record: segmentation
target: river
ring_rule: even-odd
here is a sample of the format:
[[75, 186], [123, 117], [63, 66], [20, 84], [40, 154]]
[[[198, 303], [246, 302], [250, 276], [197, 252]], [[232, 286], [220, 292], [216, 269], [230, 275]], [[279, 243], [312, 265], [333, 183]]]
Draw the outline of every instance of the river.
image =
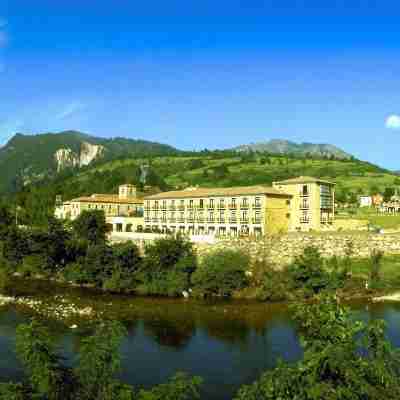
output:
[[[302, 357], [302, 352], [296, 328], [285, 305], [244, 302], [205, 303], [196, 301], [124, 297], [99, 294], [89, 294], [78, 289], [74, 291], [68, 290], [69, 295], [104, 306], [110, 317], [122, 320], [129, 332], [122, 345], [123, 364], [121, 378], [128, 383], [142, 387], [147, 387], [165, 381], [178, 370], [203, 377], [204, 381], [202, 398], [213, 400], [231, 399], [241, 385], [252, 382], [264, 371], [275, 366], [278, 359], [294, 361]], [[18, 324], [29, 320], [32, 314], [28, 311], [9, 306], [0, 309], [0, 374], [3, 381], [23, 378], [23, 370], [15, 355], [15, 331]], [[400, 347], [400, 304], [392, 303], [376, 304], [360, 301], [351, 305], [355, 318], [364, 320], [380, 318], [388, 323], [387, 334], [394, 346]], [[90, 324], [77, 320], [78, 329], [71, 329], [63, 323], [46, 320], [47, 324], [56, 338], [61, 353], [73, 365], [76, 361], [80, 338], [90, 332]], [[48, 289], [41, 296], [49, 296]]]

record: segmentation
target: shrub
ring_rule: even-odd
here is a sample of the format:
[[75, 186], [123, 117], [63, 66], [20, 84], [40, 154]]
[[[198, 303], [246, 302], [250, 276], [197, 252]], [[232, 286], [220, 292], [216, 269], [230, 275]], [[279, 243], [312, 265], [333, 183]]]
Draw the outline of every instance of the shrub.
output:
[[225, 249], [216, 251], [203, 257], [200, 267], [192, 274], [192, 282], [198, 292], [206, 296], [230, 296], [233, 291], [244, 288], [249, 283], [245, 273], [249, 269], [250, 263], [250, 259], [248, 255], [238, 250]]
[[79, 239], [86, 240], [89, 244], [96, 245], [104, 244], [106, 240], [107, 226], [104, 212], [101, 210], [88, 211], [84, 210], [73, 223], [73, 228], [76, 235]]
[[141, 294], [165, 295], [172, 296], [180, 295], [182, 291], [188, 288], [190, 284], [190, 278], [197, 265], [197, 259], [194, 253], [192, 243], [179, 235], [176, 237], [169, 237], [160, 239], [151, 244], [146, 247], [145, 255], [141, 269], [134, 274], [134, 278], [142, 283], [137, 288]]
[[137, 270], [141, 266], [142, 258], [140, 254], [138, 246], [131, 242], [123, 243], [113, 245], [112, 248], [113, 256], [115, 264], [123, 270], [128, 272], [132, 272]]
[[387, 399], [394, 400], [400, 398], [400, 387], [398, 383], [400, 362], [398, 355], [385, 338], [384, 321], [372, 321], [366, 326], [360, 322], [353, 319], [348, 310], [340, 305], [333, 297], [323, 297], [321, 302], [314, 304], [302, 304], [294, 309], [295, 320], [299, 323], [304, 351], [304, 358], [295, 364], [280, 362], [276, 368], [263, 374], [260, 379], [251, 385], [246, 385], [241, 388], [234, 400], [293, 400], [330, 399], [335, 400], [344, 399], [361, 400], [368, 399], [372, 400]]
[[275, 302], [284, 301], [288, 299], [288, 295], [289, 289], [288, 280], [286, 271], [274, 271], [271, 269], [265, 272], [262, 280], [261, 284], [257, 290], [257, 299], [263, 301], [268, 301]]
[[91, 278], [85, 266], [78, 262], [74, 263], [68, 264], [66, 268], [64, 269], [62, 274], [65, 280], [73, 282], [78, 284], [87, 283], [91, 280]]
[[35, 254], [33, 255], [25, 256], [22, 263], [18, 269], [19, 272], [24, 276], [30, 276], [43, 273], [44, 269], [43, 267], [45, 263], [45, 259], [44, 259], [43, 255], [39, 255]]
[[125, 270], [118, 266], [115, 266], [111, 273], [111, 276], [103, 281], [102, 288], [105, 290], [113, 292], [122, 292], [133, 288], [134, 285], [132, 276]]
[[324, 268], [324, 263], [320, 253], [317, 248], [311, 246], [305, 248], [303, 254], [295, 258], [292, 264], [288, 268], [288, 272], [292, 280], [294, 288], [304, 288], [313, 293], [318, 293], [323, 289], [327, 288], [330, 282], [330, 278], [328, 273]]

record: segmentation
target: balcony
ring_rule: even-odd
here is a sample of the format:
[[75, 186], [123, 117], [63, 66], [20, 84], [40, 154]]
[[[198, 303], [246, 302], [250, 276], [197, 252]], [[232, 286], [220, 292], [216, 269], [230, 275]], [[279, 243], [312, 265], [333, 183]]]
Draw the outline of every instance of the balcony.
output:
[[185, 221], [185, 219], [183, 218], [179, 218], [177, 219], [178, 223], [184, 223]]
[[205, 221], [205, 219], [203, 218], [197, 218], [197, 222], [200, 223], [204, 223]]
[[225, 223], [225, 219], [224, 218], [220, 219], [222, 218], [218, 218], [218, 223], [226, 224]]
[[215, 219], [213, 218], [208, 218], [207, 221], [207, 223], [214, 223], [215, 221]]
[[308, 210], [310, 209], [310, 205], [307, 203], [301, 203], [299, 208], [301, 209], [299, 210]]
[[253, 203], [252, 206], [253, 209], [261, 209], [261, 203]]
[[152, 205], [151, 210], [155, 211], [159, 210], [159, 207], [157, 206], [153, 206]]
[[167, 208], [171, 211], [175, 211], [176, 210], [176, 206], [170, 206]]
[[238, 223], [237, 222], [237, 218], [229, 218], [229, 223], [234, 224]]
[[195, 221], [193, 217], [191, 218], [187, 218], [187, 223], [194, 223], [194, 221]]
[[245, 203], [247, 204], [241, 203], [240, 206], [241, 209], [245, 209], [245, 210], [249, 209], [249, 204]]
[[156, 223], [160, 220], [158, 218], [152, 218], [152, 222]]
[[209, 209], [214, 209], [215, 207], [215, 205], [213, 204], [208, 204], [207, 207]]
[[226, 206], [225, 208], [225, 204], [220, 204], [216, 207], [220, 210], [225, 210]]
[[241, 218], [240, 220], [240, 224], [248, 224], [249, 222], [249, 218]]
[[148, 223], [151, 221], [151, 218], [147, 217], [145, 217], [144, 220], [147, 224]]
[[177, 206], [177, 209], [180, 211], [184, 211], [185, 210], [185, 206], [184, 205], [181, 205]]
[[261, 224], [262, 222], [261, 218], [253, 218], [252, 221], [253, 224]]
[[236, 203], [232, 203], [228, 205], [229, 209], [236, 209], [237, 208], [237, 204]]

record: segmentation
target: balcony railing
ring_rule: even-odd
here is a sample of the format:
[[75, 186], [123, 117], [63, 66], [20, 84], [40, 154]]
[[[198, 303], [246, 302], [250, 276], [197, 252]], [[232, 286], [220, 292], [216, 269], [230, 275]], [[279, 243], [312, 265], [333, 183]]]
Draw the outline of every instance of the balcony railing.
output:
[[229, 203], [229, 208], [232, 209], [236, 209], [237, 208], [237, 204], [235, 203], [231, 203], [230, 205]]
[[261, 209], [261, 203], [253, 203], [252, 206], [253, 209]]
[[214, 223], [215, 221], [215, 219], [213, 218], [208, 218], [207, 221], [207, 223]]
[[216, 207], [220, 210], [224, 210], [226, 208], [225, 204], [220, 204]]
[[237, 218], [229, 218], [229, 223], [237, 223]]
[[310, 205], [306, 203], [302, 203], [301, 205], [300, 203], [300, 209], [303, 210], [308, 210], [310, 207]]
[[176, 210], [176, 206], [172, 206], [172, 205], [167, 208], [171, 211], [175, 211]]
[[207, 207], [209, 209], [214, 209], [215, 208], [215, 204], [208, 204]]
[[241, 224], [248, 224], [249, 222], [249, 218], [241, 218], [240, 221]]
[[252, 221], [253, 224], [261, 224], [262, 221], [261, 218], [253, 218]]
[[183, 211], [185, 210], [185, 206], [183, 205], [179, 205], [177, 208], [178, 210]]
[[225, 219], [223, 218], [218, 218], [218, 223], [225, 223]]
[[249, 204], [247, 204], [241, 203], [240, 206], [241, 209], [249, 209]]

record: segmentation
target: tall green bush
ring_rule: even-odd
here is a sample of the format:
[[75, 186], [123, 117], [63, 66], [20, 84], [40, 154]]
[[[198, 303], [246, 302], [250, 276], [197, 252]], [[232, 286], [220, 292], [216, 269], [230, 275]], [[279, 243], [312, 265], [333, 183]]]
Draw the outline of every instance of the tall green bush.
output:
[[239, 391], [234, 400], [320, 400], [324, 399], [335, 400], [376, 400], [385, 399], [394, 400], [400, 398], [400, 385], [398, 384], [400, 363], [399, 353], [393, 349], [384, 336], [384, 323], [380, 321], [373, 321], [366, 325], [353, 319], [348, 309], [338, 304], [334, 296], [322, 297], [322, 301], [316, 304], [302, 304], [294, 308], [294, 315], [299, 325], [304, 349], [304, 358], [294, 365], [280, 362], [276, 368], [263, 374], [260, 379], [251, 385], [245, 385]]
[[250, 266], [250, 260], [249, 255], [239, 250], [225, 249], [215, 251], [212, 253], [204, 256], [198, 269], [192, 274], [192, 282], [197, 292], [206, 296], [231, 296], [233, 291], [244, 288], [248, 284], [248, 280], [246, 276], [246, 272]]

